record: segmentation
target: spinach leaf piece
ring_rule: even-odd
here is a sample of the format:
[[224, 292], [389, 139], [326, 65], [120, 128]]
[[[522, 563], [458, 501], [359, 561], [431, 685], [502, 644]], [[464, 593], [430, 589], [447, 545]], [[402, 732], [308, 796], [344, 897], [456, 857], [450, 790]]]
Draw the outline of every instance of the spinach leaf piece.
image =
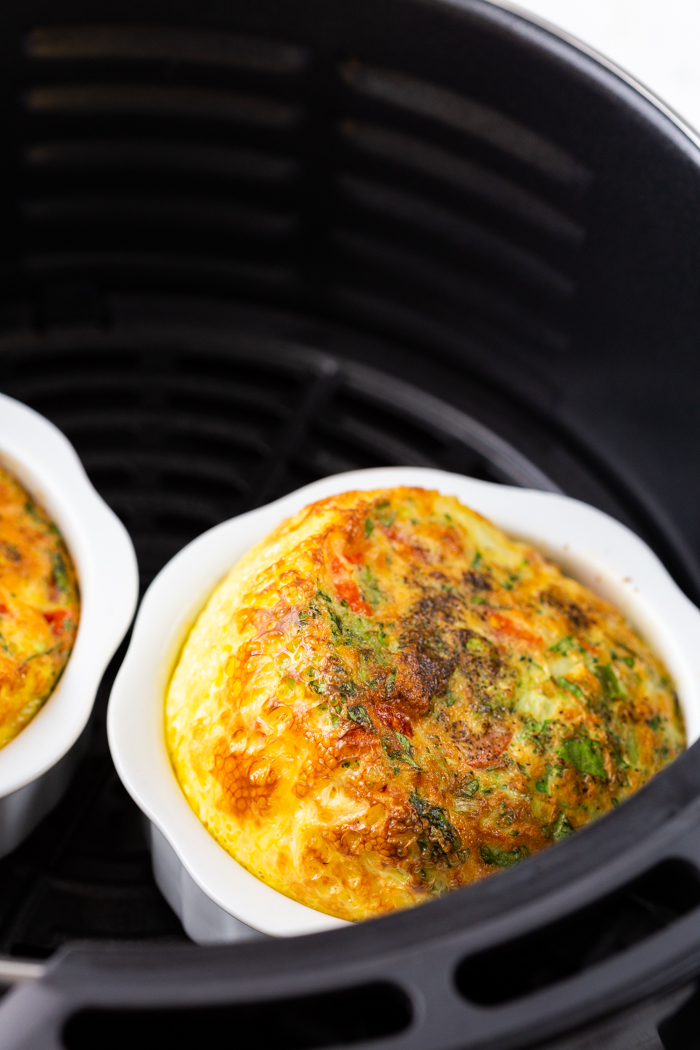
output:
[[395, 742], [388, 734], [384, 736], [382, 741], [384, 750], [390, 759], [402, 761], [418, 771], [422, 771], [422, 767], [419, 766], [413, 754], [413, 747], [409, 739], [398, 731], [394, 731], [393, 735]]
[[596, 677], [598, 678], [604, 692], [608, 699], [613, 700], [625, 697], [626, 693], [613, 668], [610, 664], [596, 666], [595, 671]]
[[461, 850], [462, 844], [461, 838], [442, 808], [438, 806], [432, 806], [413, 792], [409, 794], [409, 799], [416, 813], [427, 821], [432, 827], [441, 832], [449, 842], [453, 849], [457, 851]]
[[441, 807], [435, 806], [431, 806], [424, 811], [424, 816], [435, 829], [441, 832], [450, 843], [453, 848], [458, 851], [462, 846], [461, 838], [456, 830], [449, 820], [445, 812]]
[[427, 807], [427, 805], [416, 792], [409, 792], [409, 800], [413, 808], [418, 815], [423, 816], [424, 812]]
[[566, 815], [562, 813], [560, 814], [551, 831], [552, 837], [555, 841], [559, 841], [574, 833], [575, 829], [570, 822]]
[[364, 706], [360, 704], [356, 704], [347, 707], [347, 714], [350, 719], [370, 733], [376, 733], [374, 725]]
[[505, 850], [499, 847], [494, 847], [483, 845], [480, 848], [481, 859], [485, 864], [500, 867], [509, 867], [517, 863], [529, 855], [529, 851], [526, 846], [522, 845], [510, 851]]
[[580, 773], [589, 774], [607, 780], [602, 751], [600, 745], [589, 737], [571, 737], [563, 743], [559, 751], [560, 756], [569, 764], [576, 768]]
[[578, 699], [582, 700], [585, 699], [582, 691], [579, 686], [563, 676], [560, 676], [555, 679], [557, 685], [564, 690], [570, 693]]
[[552, 771], [550, 765], [547, 765], [544, 775], [536, 781], [535, 786], [536, 790], [544, 794], [549, 794], [549, 780]]

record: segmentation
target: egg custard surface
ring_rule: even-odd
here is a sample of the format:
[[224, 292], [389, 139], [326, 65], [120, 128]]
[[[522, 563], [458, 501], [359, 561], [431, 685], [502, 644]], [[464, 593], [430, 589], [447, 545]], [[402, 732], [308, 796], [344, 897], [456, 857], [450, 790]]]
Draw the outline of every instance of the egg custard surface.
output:
[[268, 885], [303, 904], [340, 918], [356, 921], [428, 900], [514, 864], [568, 835], [625, 799], [683, 750], [686, 741], [678, 701], [665, 668], [616, 610], [526, 544], [517, 542], [454, 498], [418, 488], [402, 487], [370, 492], [349, 492], [316, 502], [282, 524], [240, 560], [212, 595], [184, 644], [166, 695], [166, 739], [176, 776], [193, 811], [229, 854]]
[[53, 691], [68, 660], [76, 635], [80, 612], [78, 586], [74, 566], [58, 529], [11, 474], [0, 467], [0, 748], [12, 740], [36, 714]]

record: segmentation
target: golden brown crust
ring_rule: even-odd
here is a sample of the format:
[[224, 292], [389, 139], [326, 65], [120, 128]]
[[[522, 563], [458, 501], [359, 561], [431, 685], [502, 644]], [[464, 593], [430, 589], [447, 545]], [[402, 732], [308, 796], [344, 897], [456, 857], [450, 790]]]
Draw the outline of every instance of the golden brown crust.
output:
[[4, 746], [34, 717], [54, 688], [70, 655], [77, 630], [80, 609], [77, 582], [74, 567], [58, 530], [12, 475], [0, 468], [0, 747]]
[[192, 807], [221, 844], [253, 873], [293, 899], [343, 918], [358, 919], [414, 904], [508, 866], [567, 834], [627, 797], [683, 748], [685, 731], [666, 670], [616, 611], [528, 546], [515, 542], [455, 499], [413, 487], [344, 494], [310, 506], [282, 525], [242, 559], [213, 595], [183, 649], [166, 698], [167, 737], [176, 774]]

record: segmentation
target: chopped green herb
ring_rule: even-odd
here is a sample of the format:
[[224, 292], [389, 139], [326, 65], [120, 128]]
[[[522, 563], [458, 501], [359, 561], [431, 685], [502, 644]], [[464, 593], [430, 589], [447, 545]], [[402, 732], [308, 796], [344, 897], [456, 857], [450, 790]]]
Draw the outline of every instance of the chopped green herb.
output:
[[560, 676], [555, 679], [557, 685], [577, 698], [582, 700], [585, 699], [584, 695], [580, 687], [565, 677]]
[[431, 806], [413, 791], [408, 797], [417, 814], [423, 818], [434, 828], [442, 833], [456, 851], [461, 850], [462, 844], [461, 837], [448, 818], [444, 810], [438, 806]]
[[365, 566], [360, 573], [360, 579], [365, 597], [370, 605], [374, 608], [387, 597], [379, 586], [377, 580], [369, 566]]
[[326, 694], [326, 683], [316, 678], [314, 669], [310, 667], [309, 672], [310, 685], [314, 692], [320, 695]]
[[581, 736], [568, 739], [561, 746], [559, 753], [566, 762], [576, 768], [579, 772], [596, 776], [602, 779], [607, 779], [602, 751], [599, 744], [590, 738]]
[[662, 721], [661, 717], [657, 712], [651, 719], [647, 720], [647, 724], [654, 732], [658, 732], [659, 728], [661, 727]]
[[466, 783], [460, 790], [459, 794], [467, 798], [472, 798], [477, 792], [479, 788], [479, 780], [475, 778]]
[[619, 680], [613, 668], [609, 663], [605, 665], [600, 665], [595, 668], [595, 673], [602, 687], [605, 694], [610, 700], [614, 700], [625, 697], [626, 693]]
[[626, 753], [628, 761], [625, 765], [629, 764], [633, 767], [637, 766], [639, 759], [639, 752], [638, 743], [635, 731], [634, 726], [629, 726], [627, 733], [626, 746]]
[[459, 695], [455, 694], [449, 689], [445, 698], [445, 703], [447, 707], [452, 707], [459, 699]]
[[550, 652], [558, 653], [561, 655], [568, 655], [571, 650], [574, 649], [581, 653], [585, 653], [584, 649], [571, 635], [562, 639], [554, 645], [550, 647]]
[[25, 501], [24, 509], [26, 513], [38, 523], [45, 524], [45, 519], [39, 512], [37, 506], [30, 500]]
[[418, 815], [422, 816], [426, 808], [427, 804], [416, 792], [409, 792], [409, 800], [412, 806]]
[[385, 752], [390, 759], [402, 761], [418, 771], [422, 771], [422, 767], [419, 766], [414, 756], [413, 747], [410, 741], [407, 737], [396, 730], [392, 735], [387, 734], [382, 739], [382, 745]]
[[559, 841], [574, 833], [575, 829], [570, 822], [566, 815], [561, 813], [551, 830], [551, 834], [554, 841]]
[[529, 855], [529, 851], [525, 845], [517, 847], [513, 850], [507, 851], [499, 847], [494, 847], [483, 845], [480, 848], [481, 859], [485, 864], [500, 867], [509, 867], [517, 863]]
[[536, 781], [535, 786], [536, 790], [544, 794], [549, 794], [549, 781], [552, 771], [551, 766], [547, 765], [544, 775]]
[[[397, 515], [395, 511], [390, 511], [377, 515], [379, 522], [386, 528], [390, 528], [395, 522]], [[385, 506], [389, 506], [388, 502]], [[377, 510], [380, 509], [378, 505]]]
[[490, 644], [487, 639], [479, 636], [472, 636], [467, 640], [466, 647], [468, 651], [476, 653], [484, 653], [490, 649]]
[[58, 589], [65, 593], [70, 592], [70, 580], [65, 562], [60, 552], [52, 552], [51, 557], [53, 581]]
[[461, 837], [450, 821], [442, 808], [437, 806], [433, 806], [425, 810], [424, 816], [433, 827], [444, 835], [455, 850], [460, 850], [462, 846]]
[[59, 643], [51, 647], [34, 653], [27, 657], [23, 662], [23, 665], [39, 657], [49, 655], [61, 647]]
[[615, 642], [616, 646], [625, 650], [628, 655], [625, 657], [616, 656], [613, 654], [614, 658], [620, 659], [624, 663], [630, 668], [633, 668], [637, 653], [618, 639]]
[[376, 731], [373, 723], [364, 706], [359, 704], [348, 706], [347, 710], [347, 714], [350, 719], [370, 733], [375, 733]]
[[476, 570], [480, 564], [482, 560], [482, 556], [481, 552], [477, 550], [471, 563], [471, 567]]
[[549, 746], [551, 740], [553, 719], [547, 719], [540, 723], [529, 717], [525, 719], [521, 733], [532, 742], [538, 752], [544, 753]]
[[364, 524], [364, 528], [365, 538], [369, 539], [374, 529], [374, 522], [369, 518], [365, 518]]
[[390, 640], [384, 630], [384, 624], [360, 613], [353, 613], [346, 603], [340, 602], [336, 604], [325, 595], [321, 595], [329, 603], [328, 614], [330, 618], [333, 635], [339, 644], [347, 645], [362, 650], [372, 650], [376, 662], [385, 667], [387, 662], [385, 652]]

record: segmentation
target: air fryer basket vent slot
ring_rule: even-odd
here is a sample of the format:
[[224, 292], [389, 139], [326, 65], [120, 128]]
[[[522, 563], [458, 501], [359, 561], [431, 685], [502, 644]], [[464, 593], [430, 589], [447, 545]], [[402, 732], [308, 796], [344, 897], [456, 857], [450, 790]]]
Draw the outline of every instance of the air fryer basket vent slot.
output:
[[387, 464], [426, 466], [445, 466], [460, 447], [462, 464], [484, 478], [551, 489], [558, 487], [511, 446], [485, 430], [488, 449], [478, 424], [467, 416], [429, 399], [414, 388], [403, 389], [389, 376], [317, 353], [261, 342], [252, 347], [230, 347], [228, 353], [174, 350], [160, 337], [151, 346], [132, 336], [123, 340], [117, 353], [96, 336], [90, 349], [78, 354], [72, 345], [56, 345], [52, 353], [40, 345], [4, 351], [4, 388], [46, 415], [64, 430], [76, 447], [95, 485], [129, 528], [137, 546], [143, 587], [182, 545], [219, 522], [328, 473]]
[[154, 1046], [168, 1046], [169, 1050], [190, 1050], [195, 1045], [219, 1045], [233, 1036], [244, 1045], [254, 1045], [262, 1050], [309, 1050], [329, 1046], [345, 1046], [393, 1036], [407, 1028], [411, 1021], [412, 1007], [406, 995], [395, 986], [387, 983], [377, 983], [293, 999], [216, 1007], [205, 1007], [163, 1011], [156, 1009], [95, 1009], [82, 1011], [69, 1018], [63, 1030], [63, 1044], [67, 1050], [93, 1050], [97, 1045], [103, 1050], [122, 1050], [126, 1045], [133, 1050], [150, 1050]]
[[73, 60], [94, 61], [115, 60], [177, 62], [197, 65], [239, 68], [268, 74], [283, 75], [299, 72], [307, 60], [306, 49], [286, 43], [225, 33], [173, 27], [109, 25], [59, 26], [38, 27], [28, 34], [25, 44], [25, 53], [33, 58], [56, 61]]
[[417, 331], [437, 315], [446, 330], [470, 335], [482, 346], [560, 354], [568, 347], [569, 316], [577, 282], [577, 257], [585, 236], [585, 200], [592, 173], [560, 146], [492, 107], [448, 89], [352, 58], [311, 53], [293, 42], [158, 26], [46, 26], [37, 27], [24, 38], [26, 89], [21, 116], [23, 187], [19, 218], [25, 273], [43, 286], [89, 274], [92, 282], [155, 288], [174, 281], [304, 299], [322, 293], [330, 303], [388, 326], [403, 312]]
[[700, 905], [700, 876], [695, 867], [685, 861], [667, 860], [613, 893], [600, 898], [582, 909], [532, 933], [472, 956], [461, 964], [456, 975], [457, 986], [466, 999], [481, 1006], [494, 1006], [516, 1000], [564, 980], [629, 948], [668, 926]]

